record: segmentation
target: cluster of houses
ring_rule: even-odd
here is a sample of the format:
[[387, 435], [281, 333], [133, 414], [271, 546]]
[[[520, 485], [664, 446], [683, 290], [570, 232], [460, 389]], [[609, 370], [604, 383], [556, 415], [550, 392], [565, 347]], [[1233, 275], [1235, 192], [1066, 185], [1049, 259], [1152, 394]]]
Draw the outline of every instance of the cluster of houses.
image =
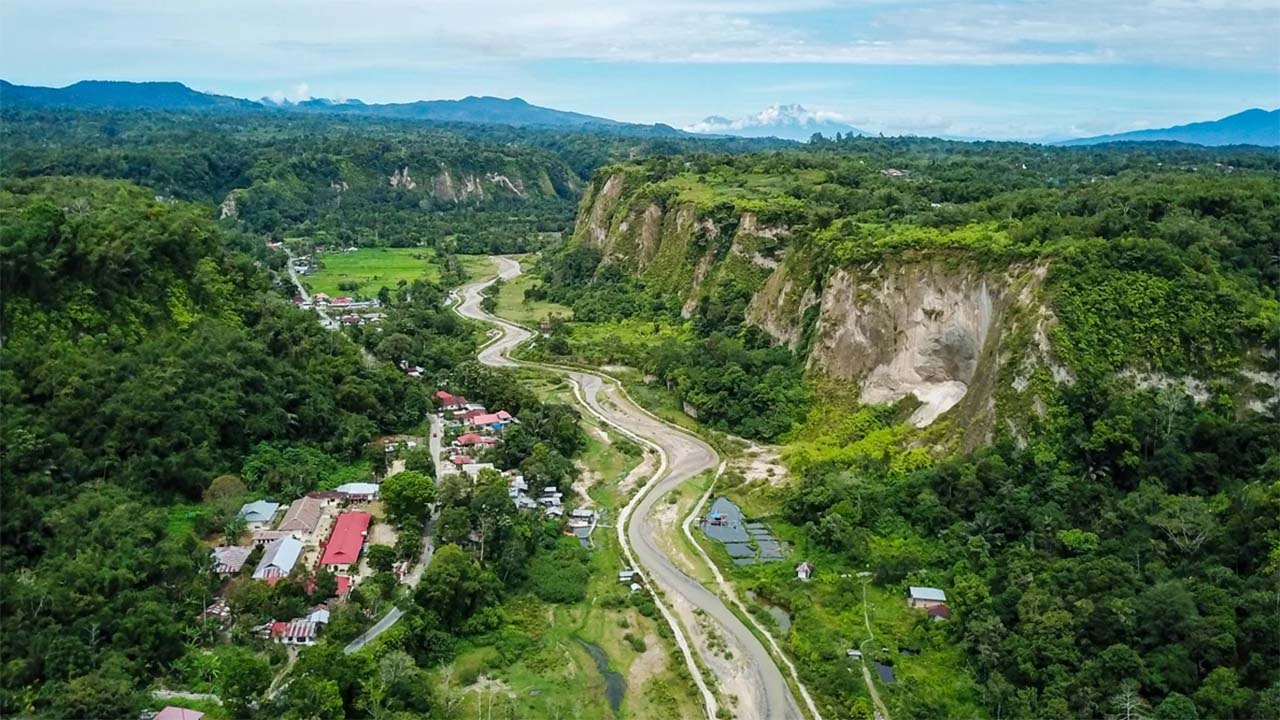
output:
[[463, 431], [450, 442], [445, 451], [448, 461], [453, 467], [469, 472], [474, 477], [480, 470], [493, 465], [478, 462], [479, 456], [486, 450], [499, 445], [501, 433], [510, 425], [519, 422], [512, 414], [504, 410], [490, 413], [484, 405], [470, 402], [464, 397], [439, 389], [434, 396], [439, 404], [441, 417], [447, 428]]
[[337, 315], [336, 320], [344, 325], [352, 326], [381, 323], [386, 317], [384, 313], [375, 311], [382, 306], [378, 299], [358, 300], [346, 296], [332, 297], [325, 293], [315, 293], [309, 300], [297, 294], [293, 299], [293, 303], [302, 309], [307, 310], [317, 308], [334, 311]]
[[[482, 470], [490, 469], [497, 470], [493, 464], [479, 461], [486, 451], [500, 444], [503, 431], [512, 424], [520, 422], [512, 414], [504, 410], [492, 412], [482, 405], [468, 401], [465, 397], [439, 390], [433, 395], [440, 409], [440, 415], [446, 426], [461, 431], [444, 450], [450, 466], [470, 476], [474, 482]], [[556, 486], [547, 486], [533, 493], [521, 473], [514, 469], [501, 472], [507, 482], [509, 496], [517, 509], [532, 511], [540, 509], [547, 518], [563, 519], [566, 514], [562, 494]], [[568, 512], [568, 532], [576, 536], [585, 546], [599, 521], [597, 513], [589, 509], [575, 509]]]
[[[262, 549], [251, 575], [252, 579], [273, 585], [303, 569], [331, 571], [337, 580], [337, 598], [344, 598], [359, 581], [359, 562], [369, 535], [373, 515], [354, 506], [377, 499], [380, 485], [353, 481], [330, 491], [312, 492], [290, 503], [281, 514], [281, 504], [267, 500], [260, 500], [244, 504], [237, 515], [245, 521], [250, 533], [250, 544], [214, 547], [211, 552], [214, 573], [224, 579], [242, 574], [255, 551]], [[258, 629], [267, 637], [286, 644], [314, 644], [321, 627], [328, 622], [328, 609], [318, 605], [305, 618], [270, 623]], [[230, 619], [225, 599], [220, 598], [202, 612], [201, 619], [225, 623]]]

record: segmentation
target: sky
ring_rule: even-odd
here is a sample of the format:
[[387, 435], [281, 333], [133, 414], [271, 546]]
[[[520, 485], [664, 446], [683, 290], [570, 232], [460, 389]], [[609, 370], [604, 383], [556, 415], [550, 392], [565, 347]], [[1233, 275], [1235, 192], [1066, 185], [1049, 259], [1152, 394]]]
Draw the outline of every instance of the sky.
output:
[[1213, 119], [1251, 107], [1280, 108], [1280, 3], [1275, 0], [988, 0], [961, 3], [930, 0], [445, 0], [182, 0], [4, 0], [0, 5], [0, 77], [20, 84], [62, 86], [82, 79], [177, 80], [200, 90], [245, 97], [362, 99], [370, 103], [487, 95], [523, 98], [535, 104], [635, 122], [688, 126], [710, 115], [740, 117], [779, 103], [797, 103], [870, 131], [972, 137], [1039, 139], [1099, 134]]

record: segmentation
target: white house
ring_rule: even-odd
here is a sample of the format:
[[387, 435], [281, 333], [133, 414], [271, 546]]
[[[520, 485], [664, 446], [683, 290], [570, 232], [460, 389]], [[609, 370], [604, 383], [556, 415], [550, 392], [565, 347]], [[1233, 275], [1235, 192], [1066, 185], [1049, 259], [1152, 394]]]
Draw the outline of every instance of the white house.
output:
[[937, 605], [945, 604], [946, 600], [945, 592], [940, 589], [929, 587], [911, 586], [909, 589], [909, 598], [908, 603], [909, 607], [914, 608], [928, 609]]
[[303, 551], [303, 546], [302, 542], [292, 537], [285, 537], [273, 541], [267, 545], [262, 558], [253, 574], [253, 578], [270, 581], [274, 578], [284, 577], [288, 576], [296, 564]]
[[256, 530], [269, 526], [280, 506], [278, 503], [260, 500], [242, 505], [237, 517], [244, 519], [250, 530]]

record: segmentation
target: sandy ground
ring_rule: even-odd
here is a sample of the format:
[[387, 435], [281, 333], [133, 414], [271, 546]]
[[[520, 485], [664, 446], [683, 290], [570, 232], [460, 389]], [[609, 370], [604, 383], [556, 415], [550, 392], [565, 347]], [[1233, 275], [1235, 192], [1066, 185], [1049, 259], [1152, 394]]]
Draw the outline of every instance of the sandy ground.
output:
[[593, 435], [595, 435], [604, 445], [612, 445], [612, 439], [610, 435], [599, 427], [591, 426], [590, 429]]
[[657, 464], [657, 458], [653, 452], [646, 450], [640, 463], [624, 478], [620, 481], [618, 487], [619, 495], [623, 498], [630, 498], [637, 488], [645, 482], [655, 471]]
[[742, 454], [730, 460], [727, 467], [740, 473], [748, 483], [763, 481], [774, 487], [780, 487], [786, 484], [790, 474], [780, 458], [780, 450], [778, 446], [749, 443]]
[[630, 668], [627, 679], [628, 687], [639, 688], [650, 678], [664, 671], [667, 666], [667, 655], [662, 641], [656, 634], [650, 633], [643, 638], [647, 649], [635, 659]]
[[589, 489], [601, 481], [601, 477], [598, 473], [588, 468], [580, 461], [574, 461], [579, 471], [578, 478], [572, 485], [572, 490], [581, 500], [580, 506], [584, 508], [593, 507], [595, 504], [593, 499], [589, 495]]

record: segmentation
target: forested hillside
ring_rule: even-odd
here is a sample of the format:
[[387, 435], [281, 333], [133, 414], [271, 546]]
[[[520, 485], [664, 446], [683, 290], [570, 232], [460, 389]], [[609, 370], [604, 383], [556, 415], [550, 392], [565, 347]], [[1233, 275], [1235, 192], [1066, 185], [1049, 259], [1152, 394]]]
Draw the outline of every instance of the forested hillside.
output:
[[271, 238], [304, 237], [339, 246], [432, 246], [451, 236], [461, 252], [508, 252], [529, 247], [541, 234], [568, 230], [585, 180], [599, 165], [637, 155], [667, 154], [704, 146], [730, 151], [778, 144], [774, 141], [637, 138], [603, 129], [591, 132], [520, 129], [498, 125], [444, 124], [387, 119], [255, 112], [101, 111], [6, 109], [0, 129], [0, 163], [8, 176], [85, 175], [131, 180], [163, 196], [210, 204], [214, 218]]
[[[0, 557], [4, 581], [3, 713], [38, 711], [56, 717], [122, 717], [134, 712], [136, 691], [182, 656], [217, 580], [207, 572], [208, 548], [197, 539], [222, 528], [239, 502], [200, 502], [215, 476], [240, 472], [246, 456], [261, 443], [298, 450], [280, 470], [296, 476], [300, 457], [319, 458], [333, 465], [357, 460], [373, 436], [417, 424], [429, 402], [425, 392], [389, 365], [366, 366], [355, 345], [292, 307], [248, 257], [235, 251], [236, 238], [214, 225], [205, 207], [154, 199], [152, 192], [123, 182], [76, 178], [6, 181], [0, 191], [0, 283], [4, 287], [0, 386], [4, 411], [0, 450], [4, 472]], [[250, 482], [249, 494], [277, 493], [279, 489]]]
[[[1242, 718], [1280, 716], [1280, 605], [1280, 443], [1279, 304], [1280, 164], [1271, 153], [1160, 148], [1054, 149], [1030, 146], [851, 139], [787, 153], [649, 160], [601, 169], [586, 192], [572, 240], [546, 256], [530, 301], [554, 300], [573, 309], [536, 353], [636, 365], [706, 427], [781, 442], [792, 486], [741, 489], [828, 578], [799, 588], [788, 569], [732, 569], [740, 582], [795, 618], [787, 643], [822, 703], [834, 712], [871, 713], [859, 684], [843, 673], [845, 639], [862, 624], [855, 571], [870, 570], [877, 593], [899, 599], [909, 584], [947, 588], [953, 621], [940, 626], [922, 619], [875, 658], [911, 666], [910, 650], [933, 677], [884, 688], [893, 709], [909, 718], [967, 714], [975, 701], [994, 717], [1105, 717], [1120, 704], [1162, 717]], [[950, 657], [973, 676], [941, 678], [932, 657]]]

